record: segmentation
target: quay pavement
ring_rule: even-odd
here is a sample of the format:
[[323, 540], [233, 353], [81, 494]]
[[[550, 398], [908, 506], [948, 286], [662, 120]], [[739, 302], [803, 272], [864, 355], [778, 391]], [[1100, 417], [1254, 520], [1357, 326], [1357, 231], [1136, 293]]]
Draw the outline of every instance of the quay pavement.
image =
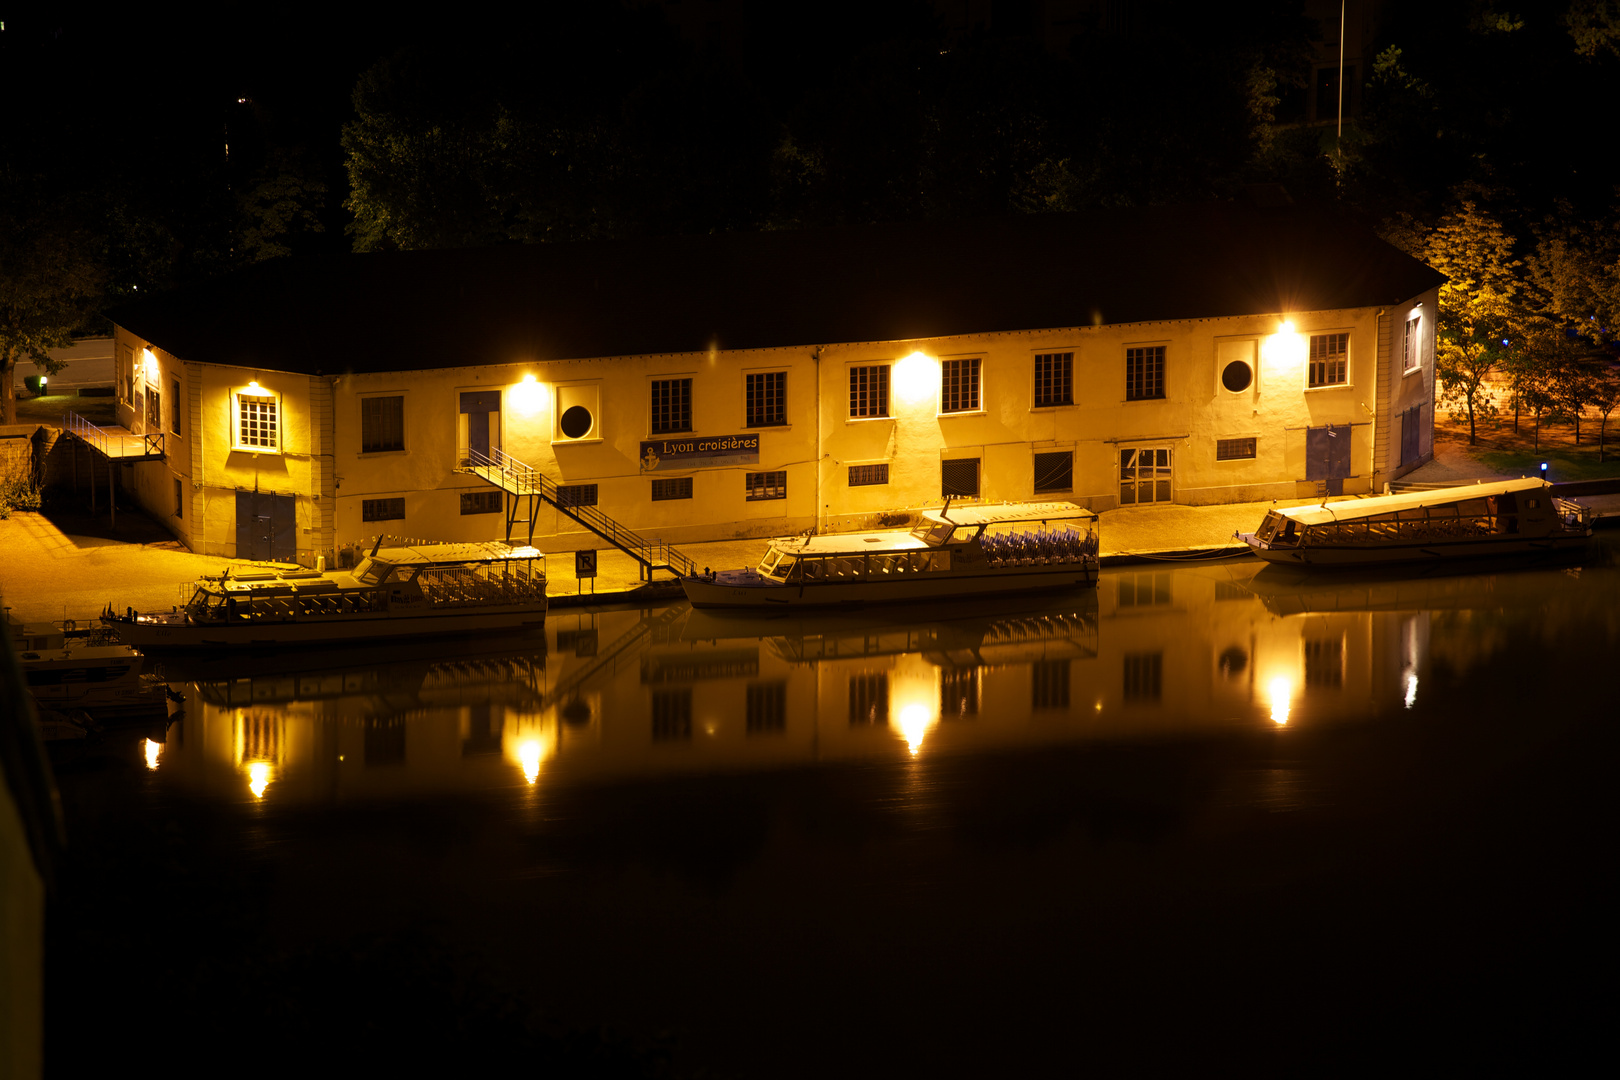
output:
[[[183, 592], [199, 575], [220, 573], [233, 560], [190, 553], [157, 524], [133, 509], [119, 514], [117, 531], [108, 528], [105, 517], [79, 512], [44, 514], [19, 512], [0, 522], [0, 605], [27, 624], [94, 621], [104, 606], [163, 611], [181, 602]], [[1233, 533], [1253, 530], [1272, 506], [1310, 505], [1315, 499], [1208, 506], [1167, 505], [1117, 508], [1100, 515], [1103, 565], [1146, 560], [1249, 556]], [[553, 607], [662, 601], [680, 596], [679, 587], [663, 573], [651, 588], [640, 580], [638, 565], [628, 555], [603, 545], [598, 554], [595, 582], [575, 579], [573, 552], [548, 554], [548, 590]], [[768, 537], [679, 545], [699, 568], [727, 569], [755, 565], [765, 552]], [[1435, 459], [1404, 479], [1417, 482], [1458, 483], [1500, 477], [1460, 454]], [[1607, 514], [1620, 514], [1620, 495], [1584, 500]]]

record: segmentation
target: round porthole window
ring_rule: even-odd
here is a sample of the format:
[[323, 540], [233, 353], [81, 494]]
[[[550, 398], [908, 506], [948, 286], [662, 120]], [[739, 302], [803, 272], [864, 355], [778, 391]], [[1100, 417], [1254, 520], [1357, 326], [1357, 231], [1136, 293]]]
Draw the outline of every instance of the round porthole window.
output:
[[1252, 369], [1248, 363], [1241, 361], [1231, 361], [1223, 370], [1221, 378], [1223, 386], [1230, 392], [1238, 393], [1248, 389], [1253, 380]]
[[583, 406], [575, 405], [565, 410], [559, 420], [559, 426], [563, 434], [570, 439], [577, 439], [582, 438], [590, 432], [592, 425], [592, 417], [590, 411]]

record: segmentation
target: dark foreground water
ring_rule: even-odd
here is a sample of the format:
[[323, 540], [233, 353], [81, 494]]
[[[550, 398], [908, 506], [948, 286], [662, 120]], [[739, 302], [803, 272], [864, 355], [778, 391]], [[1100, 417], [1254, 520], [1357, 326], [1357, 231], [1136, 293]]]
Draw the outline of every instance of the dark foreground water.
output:
[[188, 700], [163, 743], [116, 739], [58, 762], [70, 836], [48, 932], [48, 1060], [57, 1077], [154, 1067], [175, 1075], [421, 1074], [514, 1075], [914, 1076], [1234, 1069], [1266, 1073], [1520, 1062], [1553, 1073], [1602, 1048], [1611, 1012], [1616, 668], [1620, 668], [1620, 538], [1603, 537], [1583, 565], [1446, 575], [1295, 577], [1248, 562], [1108, 572], [1094, 594], [1008, 607], [967, 606], [758, 622], [669, 607], [553, 616], [542, 640], [321, 654], [168, 670]]

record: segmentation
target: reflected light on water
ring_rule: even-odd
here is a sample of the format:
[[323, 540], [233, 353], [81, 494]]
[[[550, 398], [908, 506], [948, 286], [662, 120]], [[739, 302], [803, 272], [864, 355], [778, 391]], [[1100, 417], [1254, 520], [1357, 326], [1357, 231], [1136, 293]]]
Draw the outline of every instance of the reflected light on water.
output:
[[248, 762], [249, 788], [257, 799], [262, 797], [273, 777], [273, 771], [270, 763], [262, 761]]
[[542, 755], [542, 749], [541, 742], [537, 739], [528, 739], [519, 744], [518, 749], [519, 762], [526, 780], [530, 785], [535, 783], [539, 773]]
[[144, 749], [147, 769], [152, 770], [157, 769], [162, 748], [162, 744], [148, 738], [144, 743]]
[[899, 730], [907, 742], [911, 753], [915, 755], [918, 751], [925, 735], [937, 720], [927, 705], [919, 703], [903, 705], [899, 713], [898, 722]]
[[1291, 680], [1279, 675], [1268, 683], [1268, 693], [1270, 700], [1272, 721], [1279, 726], [1287, 725], [1289, 719], [1293, 686]]
[[1418, 677], [1415, 673], [1407, 675], [1405, 687], [1404, 704], [1407, 709], [1412, 708], [1416, 698], [1418, 683]]

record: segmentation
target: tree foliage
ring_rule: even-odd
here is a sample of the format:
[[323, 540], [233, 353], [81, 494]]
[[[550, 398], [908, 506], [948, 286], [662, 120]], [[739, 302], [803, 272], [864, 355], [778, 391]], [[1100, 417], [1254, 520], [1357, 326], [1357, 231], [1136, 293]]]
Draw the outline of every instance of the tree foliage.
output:
[[94, 235], [80, 226], [69, 209], [41, 197], [31, 179], [0, 178], [0, 423], [16, 423], [14, 369], [25, 357], [52, 375], [64, 366], [50, 359], [49, 350], [71, 344], [72, 333], [87, 321], [101, 299], [106, 276], [97, 255]]

